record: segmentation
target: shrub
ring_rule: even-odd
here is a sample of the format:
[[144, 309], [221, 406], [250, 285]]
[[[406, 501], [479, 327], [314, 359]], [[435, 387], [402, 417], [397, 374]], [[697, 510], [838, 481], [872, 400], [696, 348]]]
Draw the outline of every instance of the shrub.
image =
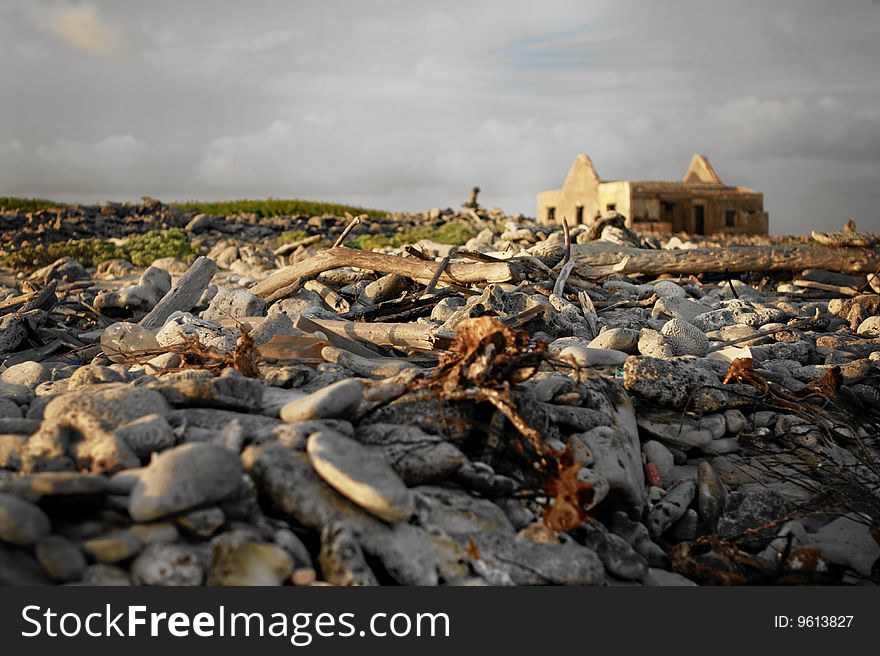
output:
[[412, 244], [422, 240], [432, 241], [443, 244], [456, 245], [462, 245], [477, 234], [477, 229], [466, 223], [459, 221], [452, 221], [442, 225], [438, 228], [427, 227], [404, 230], [392, 235], [363, 235], [351, 241], [348, 245], [365, 250], [371, 250], [375, 248], [388, 247], [396, 248], [408, 244]]
[[51, 208], [65, 207], [67, 204], [45, 199], [31, 198], [21, 198], [0, 196], [0, 210], [15, 211], [26, 213], [31, 213]]
[[194, 259], [198, 254], [197, 250], [188, 242], [185, 233], [177, 228], [168, 230], [156, 230], [140, 235], [135, 236], [120, 244], [111, 241], [98, 239], [86, 239], [37, 245], [2, 254], [0, 264], [13, 268], [22, 268], [43, 266], [63, 257], [69, 257], [88, 267], [94, 267], [102, 262], [114, 259], [125, 259], [138, 266], [147, 266], [157, 259], [165, 257], [177, 257], [184, 260]]
[[194, 201], [181, 202], [171, 204], [184, 210], [221, 216], [227, 216], [244, 213], [252, 213], [260, 217], [266, 217], [296, 215], [317, 216], [327, 214], [342, 216], [347, 212], [353, 215], [366, 214], [372, 217], [385, 217], [388, 213], [384, 211], [340, 204], [311, 201], [296, 199], [276, 199], [271, 197], [266, 199], [248, 199], [210, 202]]

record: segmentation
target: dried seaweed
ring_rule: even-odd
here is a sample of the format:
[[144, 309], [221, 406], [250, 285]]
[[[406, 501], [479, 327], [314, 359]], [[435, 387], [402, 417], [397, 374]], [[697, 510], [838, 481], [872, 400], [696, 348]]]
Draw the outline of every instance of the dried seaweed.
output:
[[551, 530], [566, 531], [582, 523], [587, 516], [586, 509], [592, 505], [594, 491], [590, 483], [579, 478], [581, 468], [568, 449], [560, 453], [544, 444], [540, 433], [524, 419], [511, 392], [513, 385], [526, 381], [536, 373], [541, 364], [551, 360], [543, 344], [531, 348], [525, 331], [512, 329], [496, 318], [484, 316], [462, 322], [448, 352], [443, 354], [430, 377], [412, 382], [410, 389], [430, 389], [443, 401], [469, 401], [490, 403], [517, 431], [522, 438], [511, 443], [499, 440], [497, 428], [486, 432], [500, 450], [512, 447], [512, 455], [518, 459], [524, 478], [539, 492], [548, 498], [542, 520]]

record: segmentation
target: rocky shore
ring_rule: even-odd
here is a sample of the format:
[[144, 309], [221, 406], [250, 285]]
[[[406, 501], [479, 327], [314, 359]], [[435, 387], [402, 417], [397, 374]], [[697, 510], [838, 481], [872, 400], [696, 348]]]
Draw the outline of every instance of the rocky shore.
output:
[[[34, 267], [0, 269], [0, 583], [122, 585], [509, 585], [878, 584], [880, 570], [880, 285], [867, 264], [878, 258], [875, 238], [850, 231], [795, 240], [806, 248], [829, 248], [852, 264], [837, 269], [784, 268], [795, 256], [779, 238], [740, 247], [774, 249], [768, 270], [632, 271], [654, 257], [737, 258], [728, 241], [643, 238], [609, 215], [594, 226], [550, 227], [476, 207], [378, 218], [207, 216], [147, 201], [136, 205], [0, 214], [8, 253], [99, 236], [125, 251], [126, 239], [155, 230], [179, 230], [188, 253], [140, 264], [116, 257], [89, 267], [69, 256]], [[342, 246], [349, 239], [453, 223], [467, 226], [468, 241], [457, 246], [425, 239], [368, 250]]]

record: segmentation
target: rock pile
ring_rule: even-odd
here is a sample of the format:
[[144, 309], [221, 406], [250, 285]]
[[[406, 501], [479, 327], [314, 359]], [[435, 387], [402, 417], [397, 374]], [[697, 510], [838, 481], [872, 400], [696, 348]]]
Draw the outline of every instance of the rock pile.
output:
[[[239, 233], [219, 217], [189, 216], [155, 206], [125, 215], [131, 223], [150, 211], [197, 236], [208, 255], [191, 263], [160, 259], [144, 270], [119, 262], [91, 271], [68, 259], [28, 278], [3, 274], [0, 321], [0, 584], [79, 583], [96, 585], [469, 584], [514, 585], [872, 583], [880, 582], [880, 371], [880, 302], [867, 277], [813, 270], [731, 277], [621, 274], [620, 267], [583, 265], [573, 244], [656, 250], [662, 244], [635, 236], [612, 217], [597, 229], [559, 230], [512, 217], [473, 215], [494, 221], [457, 250], [439, 243], [369, 251], [330, 247], [309, 235], [279, 256], [267, 245], [273, 229], [255, 223]], [[324, 218], [305, 225], [341, 234], [346, 220]], [[448, 215], [437, 210], [420, 219], [443, 222]], [[109, 213], [82, 211], [92, 224]]]

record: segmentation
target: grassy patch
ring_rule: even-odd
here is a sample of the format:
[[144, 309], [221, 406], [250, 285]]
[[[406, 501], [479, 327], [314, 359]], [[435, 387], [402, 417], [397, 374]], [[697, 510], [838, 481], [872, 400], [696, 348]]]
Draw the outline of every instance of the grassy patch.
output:
[[31, 213], [52, 208], [66, 207], [65, 203], [45, 199], [31, 198], [21, 198], [0, 196], [0, 210], [12, 211], [16, 211], [24, 213]]
[[226, 216], [242, 213], [252, 213], [261, 217], [297, 215], [317, 216], [327, 214], [341, 216], [348, 212], [353, 215], [366, 214], [372, 217], [383, 217], [387, 215], [386, 211], [358, 207], [341, 204], [320, 202], [297, 199], [282, 199], [269, 198], [265, 199], [248, 199], [210, 202], [192, 201], [171, 204], [187, 211], [201, 212], [213, 215]]
[[422, 240], [432, 241], [443, 244], [456, 245], [462, 245], [477, 234], [477, 229], [470, 225], [459, 221], [453, 221], [444, 224], [438, 228], [417, 228], [401, 231], [391, 236], [381, 235], [363, 235], [351, 241], [347, 245], [366, 250], [383, 247], [398, 247], [408, 244], [412, 244]]
[[0, 264], [12, 268], [26, 268], [43, 266], [63, 257], [69, 257], [88, 267], [94, 267], [102, 262], [114, 259], [122, 259], [127, 260], [138, 266], [147, 266], [157, 259], [168, 257], [175, 257], [185, 260], [194, 259], [198, 254], [197, 250], [188, 242], [185, 233], [177, 228], [168, 230], [156, 230], [140, 235], [132, 237], [122, 244], [117, 244], [111, 241], [98, 239], [86, 239], [52, 243], [28, 247], [0, 255]]
[[286, 244], [301, 241], [309, 236], [306, 230], [299, 229], [295, 229], [293, 230], [288, 230], [283, 232], [279, 235], [277, 240], [279, 244]]

